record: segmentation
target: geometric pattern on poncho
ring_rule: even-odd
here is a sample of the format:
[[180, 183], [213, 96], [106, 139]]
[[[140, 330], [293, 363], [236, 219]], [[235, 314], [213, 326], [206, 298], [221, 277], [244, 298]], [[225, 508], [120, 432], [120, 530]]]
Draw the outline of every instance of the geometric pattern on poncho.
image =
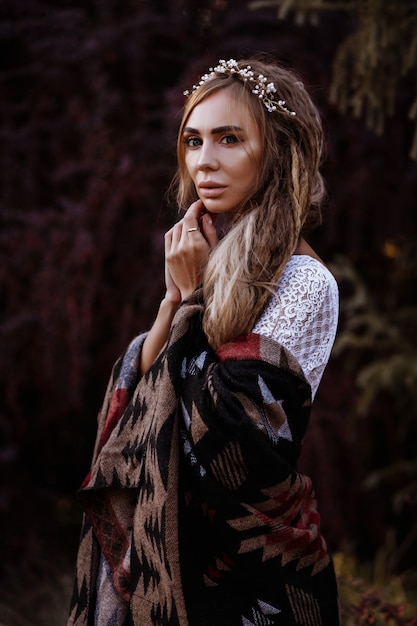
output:
[[[139, 376], [140, 351], [144, 337], [136, 338], [114, 367], [99, 418], [99, 426], [91, 470], [79, 494], [85, 512], [83, 536], [80, 544], [69, 626], [94, 624], [100, 562], [104, 560], [111, 570], [115, 597], [120, 599], [121, 610], [109, 613], [109, 626], [228, 626], [271, 625], [338, 626], [337, 592], [332, 564], [320, 531], [320, 520], [310, 479], [297, 471], [297, 462], [310, 411], [310, 389], [297, 362], [281, 345], [259, 335], [249, 334], [212, 351], [201, 329], [202, 306], [197, 292], [177, 311], [166, 346], [144, 377]], [[121, 614], [125, 602], [129, 609], [128, 622], [114, 622], [112, 615]]]

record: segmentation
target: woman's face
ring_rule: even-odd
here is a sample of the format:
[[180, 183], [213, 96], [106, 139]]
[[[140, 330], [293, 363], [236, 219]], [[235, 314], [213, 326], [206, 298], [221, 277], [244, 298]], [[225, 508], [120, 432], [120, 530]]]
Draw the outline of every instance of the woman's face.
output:
[[208, 211], [218, 214], [228, 212], [232, 212], [251, 196], [256, 190], [259, 167], [263, 150], [261, 134], [257, 124], [246, 106], [237, 106], [227, 89], [222, 89], [209, 96], [194, 107], [184, 127], [182, 139], [185, 145], [185, 164], [199, 197]]

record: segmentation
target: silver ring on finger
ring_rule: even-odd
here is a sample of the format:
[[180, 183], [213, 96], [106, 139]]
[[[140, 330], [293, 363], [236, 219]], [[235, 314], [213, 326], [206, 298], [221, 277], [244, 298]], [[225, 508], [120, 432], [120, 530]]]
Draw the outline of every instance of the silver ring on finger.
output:
[[188, 228], [187, 231], [188, 232], [200, 231], [200, 228], [198, 227], [191, 227], [193, 228]]

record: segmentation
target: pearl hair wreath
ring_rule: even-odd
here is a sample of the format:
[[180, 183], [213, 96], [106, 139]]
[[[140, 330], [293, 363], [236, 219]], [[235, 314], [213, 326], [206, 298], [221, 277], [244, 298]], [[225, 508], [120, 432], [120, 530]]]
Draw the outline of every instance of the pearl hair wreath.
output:
[[[284, 112], [292, 116], [297, 114], [285, 106], [286, 102], [283, 99], [275, 100], [274, 95], [277, 91], [273, 82], [267, 82], [267, 78], [260, 74], [256, 76], [249, 65], [243, 68], [239, 68], [237, 61], [233, 59], [227, 61], [223, 60], [219, 60], [219, 64], [213, 68], [209, 68], [209, 73], [204, 74], [197, 85], [193, 85], [192, 94], [202, 85], [216, 76], [223, 74], [236, 74], [240, 76], [244, 82], [250, 82], [252, 87], [251, 92], [261, 99], [266, 109], [270, 112], [276, 111], [278, 107]], [[186, 96], [190, 95], [190, 92], [187, 90], [183, 92]]]

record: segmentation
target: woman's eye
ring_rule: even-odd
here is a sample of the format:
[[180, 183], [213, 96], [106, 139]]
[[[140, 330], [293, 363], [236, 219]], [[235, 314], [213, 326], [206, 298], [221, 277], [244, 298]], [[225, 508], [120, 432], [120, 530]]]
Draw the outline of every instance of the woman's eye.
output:
[[226, 135], [222, 137], [221, 142], [221, 143], [226, 144], [232, 144], [237, 143], [239, 142], [239, 138], [235, 135]]
[[200, 146], [202, 142], [200, 141], [202, 140], [197, 137], [189, 137], [184, 140], [184, 142], [188, 148], [194, 148]]

